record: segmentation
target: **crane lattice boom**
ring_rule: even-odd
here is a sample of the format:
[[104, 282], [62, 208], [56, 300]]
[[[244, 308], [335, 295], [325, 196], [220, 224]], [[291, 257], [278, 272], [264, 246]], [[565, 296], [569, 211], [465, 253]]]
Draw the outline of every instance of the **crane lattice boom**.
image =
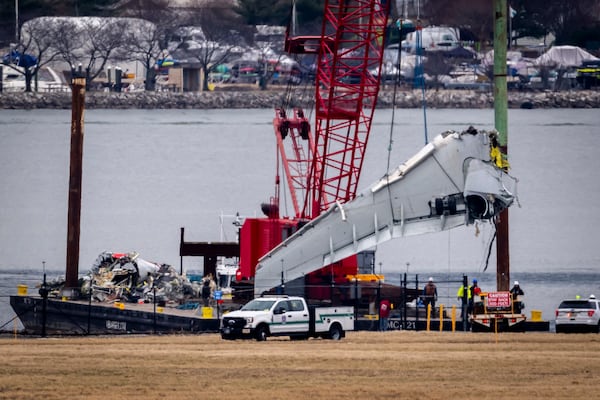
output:
[[[291, 196], [298, 199], [296, 214], [304, 218], [312, 219], [338, 201], [343, 203], [355, 197], [380, 85], [379, 74], [373, 75], [370, 71], [379, 70], [382, 62], [385, 31], [389, 12], [389, 2], [380, 0], [330, 0], [326, 2], [321, 37], [305, 36], [287, 38], [286, 49], [293, 53], [318, 53], [316, 78], [315, 111], [316, 115], [314, 141], [309, 131], [305, 136], [307, 140], [305, 158], [288, 158], [287, 170], [304, 172], [301, 180], [299, 174], [287, 175], [289, 189], [297, 192]], [[296, 160], [305, 164], [302, 168], [295, 166]], [[299, 134], [291, 129], [289, 137]], [[304, 198], [300, 204], [300, 195]]]
[[[276, 195], [263, 210], [268, 218], [250, 218], [245, 221], [240, 233], [240, 278], [252, 280], [258, 259], [294, 233], [309, 220], [314, 219], [336, 202], [345, 203], [355, 197], [379, 89], [379, 76], [368, 71], [380, 70], [383, 54], [385, 32], [390, 5], [389, 0], [326, 0], [321, 36], [286, 37], [285, 49], [291, 54], [317, 54], [315, 82], [315, 117], [314, 132], [303, 110], [295, 107], [292, 113], [282, 107], [276, 109], [273, 124], [277, 140], [278, 151], [285, 174], [295, 213], [294, 218], [281, 217], [279, 210], [279, 175], [276, 179]], [[314, 282], [347, 280], [347, 276], [356, 274], [359, 267], [355, 256], [334, 265], [329, 272], [307, 276], [307, 286]]]

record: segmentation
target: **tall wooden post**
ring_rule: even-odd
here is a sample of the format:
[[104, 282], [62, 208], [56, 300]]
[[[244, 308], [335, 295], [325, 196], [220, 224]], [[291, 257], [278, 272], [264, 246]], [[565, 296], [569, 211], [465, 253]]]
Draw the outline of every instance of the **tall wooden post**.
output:
[[[494, 0], [494, 94], [495, 128], [499, 133], [498, 142], [503, 159], [507, 159], [508, 148], [507, 88], [507, 0]], [[497, 235], [496, 246], [497, 268], [497, 291], [509, 291], [510, 283], [509, 238], [509, 213], [507, 208], [500, 214], [496, 224], [496, 231]]]
[[63, 296], [75, 297], [79, 295], [78, 280], [80, 227], [82, 179], [83, 143], [84, 133], [83, 129], [84, 123], [84, 108], [86, 79], [80, 74], [73, 71], [72, 84], [72, 110], [71, 133], [70, 158], [69, 197], [68, 198], [68, 226], [67, 243], [66, 266], [66, 283], [63, 292]]

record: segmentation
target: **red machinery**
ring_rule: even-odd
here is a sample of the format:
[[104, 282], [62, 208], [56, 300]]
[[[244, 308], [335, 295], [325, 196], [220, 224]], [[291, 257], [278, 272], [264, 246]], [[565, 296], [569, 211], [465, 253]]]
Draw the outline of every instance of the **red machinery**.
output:
[[[379, 76], [372, 75], [369, 70], [379, 70], [382, 62], [385, 30], [389, 12], [389, 0], [327, 0], [325, 6], [321, 36], [286, 37], [285, 49], [291, 54], [318, 54], [315, 87], [315, 134], [302, 108], [296, 108], [290, 113], [283, 108], [276, 109], [273, 123], [278, 145], [278, 152], [285, 174], [295, 215], [289, 218], [279, 216], [279, 175], [276, 179], [276, 193], [270, 204], [262, 206], [267, 218], [248, 218], [240, 230], [240, 274], [242, 279], [252, 279], [258, 259], [294, 232], [301, 223], [316, 217], [336, 202], [344, 203], [355, 197], [379, 89]], [[325, 279], [337, 281], [358, 273], [356, 257], [350, 257], [337, 266], [327, 267], [307, 278], [309, 282]]]

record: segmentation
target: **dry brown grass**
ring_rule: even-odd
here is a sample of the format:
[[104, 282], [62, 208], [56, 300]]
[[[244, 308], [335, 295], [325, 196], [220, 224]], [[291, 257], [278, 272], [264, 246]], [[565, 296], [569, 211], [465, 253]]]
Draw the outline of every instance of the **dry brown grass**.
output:
[[344, 340], [337, 342], [325, 340], [293, 341], [271, 338], [266, 342], [244, 341], [224, 341], [216, 334], [192, 336], [133, 336], [33, 339], [0, 338], [0, 399], [312, 399], [462, 399], [551, 398], [561, 399], [596, 398], [597, 377], [600, 367], [600, 336], [595, 334], [559, 335], [548, 333], [497, 334], [402, 332], [350, 332]]

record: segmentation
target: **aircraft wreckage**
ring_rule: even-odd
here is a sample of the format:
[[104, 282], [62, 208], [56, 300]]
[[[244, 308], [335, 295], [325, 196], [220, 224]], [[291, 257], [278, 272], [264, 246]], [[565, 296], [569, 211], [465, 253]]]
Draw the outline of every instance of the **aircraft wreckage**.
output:
[[[207, 278], [213, 291], [216, 283], [209, 277], [200, 278], [196, 275], [191, 281], [189, 276], [181, 275], [170, 265], [151, 262], [141, 258], [137, 252], [121, 253], [103, 252], [98, 257], [89, 272], [80, 279], [81, 295], [90, 296], [95, 301], [108, 303], [123, 301], [135, 303], [140, 302], [150, 303], [157, 302], [172, 302], [182, 304], [191, 299], [200, 299], [203, 282]], [[58, 295], [65, 280], [59, 279], [50, 283], [50, 293]]]
[[497, 132], [479, 131], [471, 127], [463, 132], [448, 131], [437, 136], [411, 158], [348, 202], [335, 204], [324, 213], [309, 222], [295, 233], [260, 259], [256, 270], [254, 291], [257, 296], [278, 286], [282, 281], [289, 282], [302, 277], [311, 272], [390, 240], [403, 237], [437, 232], [472, 223], [476, 220], [491, 220], [503, 210], [511, 205], [516, 197], [517, 180], [495, 164], [503, 165], [501, 160], [492, 160], [492, 154], [497, 153]]

